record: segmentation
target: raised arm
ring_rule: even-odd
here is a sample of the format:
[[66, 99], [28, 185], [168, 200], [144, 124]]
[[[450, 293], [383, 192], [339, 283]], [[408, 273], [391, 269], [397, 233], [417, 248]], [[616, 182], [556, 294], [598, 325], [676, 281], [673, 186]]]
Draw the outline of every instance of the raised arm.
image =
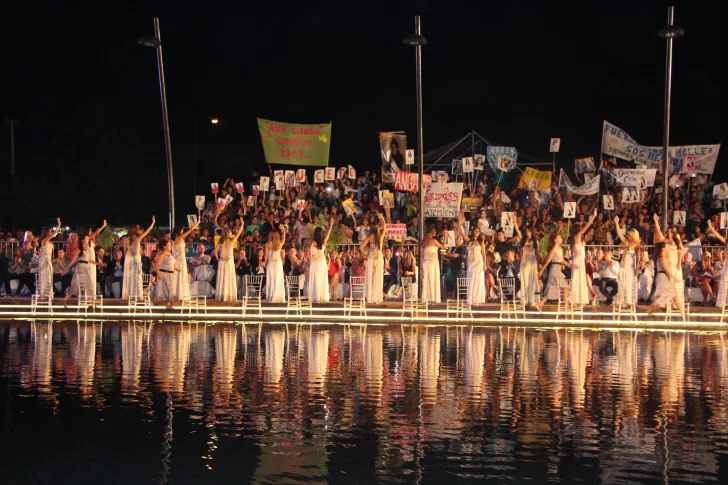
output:
[[334, 217], [332, 216], [329, 220], [328, 228], [325, 236], [323, 240], [323, 247], [318, 249], [322, 250], [326, 247], [333, 227], [334, 221]]
[[624, 236], [624, 235], [621, 228], [619, 216], [615, 216], [614, 220], [615, 224], [615, 227], [618, 238], [621, 240], [623, 244], [627, 244], [628, 242]]
[[469, 237], [466, 233], [464, 229], [464, 227], [463, 214], [461, 213], [458, 223], [458, 225], [459, 231], [465, 243], [469, 243], [470, 242], [470, 238]]
[[180, 234], [181, 239], [186, 239], [200, 223], [201, 219], [201, 215], [199, 211], [198, 212], [198, 216], [197, 221], [194, 225], [189, 228], [189, 230], [184, 232]]
[[103, 230], [107, 225], [107, 221], [105, 219], [103, 222], [103, 225], [100, 227], [88, 237], [92, 240], [93, 241]]
[[368, 256], [368, 250], [369, 246], [373, 241], [373, 234], [369, 234], [360, 245], [360, 251], [365, 257]]
[[150, 225], [142, 235], [140, 235], [139, 240], [141, 240], [145, 238], [151, 231], [153, 228], [155, 224], [155, 216], [153, 216], [152, 219], [152, 221]]
[[[385, 238], [386, 232], [386, 230], [382, 230], [380, 235], [379, 238], [378, 244], [380, 248], [383, 247], [383, 243]], [[380, 221], [386, 224], [386, 222], [384, 218], [381, 213], [380, 214], [379, 212], [378, 217]]]
[[581, 241], [582, 237], [593, 223], [597, 215], [597, 210], [595, 209], [590, 217], [587, 222], [578, 232], [576, 236], [577, 236], [578, 240]]
[[61, 222], [60, 218], [57, 218], [57, 223], [56, 228], [49, 232], [47, 236], [41, 240], [41, 245], [45, 245], [59, 233], [61, 226]]
[[708, 232], [710, 233], [723, 244], [726, 244], [726, 240], [719, 232], [715, 230], [710, 219], [708, 219], [707, 224]]
[[[240, 227], [236, 233], [234, 237], [235, 240], [239, 239], [239, 238], [244, 231], [245, 228], [243, 219], [241, 217], [240, 222]], [[285, 228], [284, 230], [284, 240], [285, 238]]]
[[659, 221], [659, 217], [656, 213], [655, 215], [654, 213], [653, 218], [655, 224], [654, 235], [654, 244], [659, 244], [659, 243], [664, 241], [665, 237], [660, 227]]

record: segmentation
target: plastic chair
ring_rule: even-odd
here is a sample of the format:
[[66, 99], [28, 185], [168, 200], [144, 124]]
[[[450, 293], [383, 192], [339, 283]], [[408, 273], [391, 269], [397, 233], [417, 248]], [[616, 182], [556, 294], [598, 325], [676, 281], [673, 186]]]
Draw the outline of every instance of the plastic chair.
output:
[[349, 280], [349, 296], [344, 298], [345, 316], [350, 317], [354, 309], [359, 309], [359, 316], [366, 316], [365, 284], [365, 277], [359, 277], [351, 276]]
[[243, 296], [241, 300], [242, 304], [242, 314], [246, 315], [248, 307], [257, 308], [260, 316], [262, 316], [262, 289], [263, 275], [245, 275], [245, 287]]

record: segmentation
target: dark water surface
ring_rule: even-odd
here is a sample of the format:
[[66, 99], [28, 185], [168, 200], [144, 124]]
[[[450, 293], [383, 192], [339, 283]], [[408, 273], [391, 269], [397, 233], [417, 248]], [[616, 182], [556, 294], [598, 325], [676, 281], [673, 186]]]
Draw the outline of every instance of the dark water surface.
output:
[[445, 327], [318, 326], [91, 323], [45, 322], [0, 322], [0, 414], [2, 418], [1, 484], [49, 483], [58, 484], [369, 483], [582, 483], [627, 484], [728, 483], [728, 336], [699, 333]]

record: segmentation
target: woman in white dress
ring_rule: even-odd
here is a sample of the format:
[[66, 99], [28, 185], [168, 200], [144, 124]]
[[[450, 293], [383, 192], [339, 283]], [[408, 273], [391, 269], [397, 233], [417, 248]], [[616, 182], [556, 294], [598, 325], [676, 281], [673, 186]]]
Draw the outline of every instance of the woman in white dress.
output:
[[[721, 307], [725, 304], [726, 292], [726, 287], [728, 275], [728, 249], [724, 253], [723, 265], [716, 296], [716, 306]], [[707, 232], [711, 234], [719, 241], [723, 244], [726, 244], [726, 239], [714, 228], [710, 219], [707, 220]]]
[[176, 287], [176, 291], [172, 294], [171, 298], [175, 300], [180, 301], [189, 297], [189, 281], [186, 256], [186, 244], [185, 240], [195, 229], [200, 224], [201, 216], [198, 211], [197, 222], [186, 231], [181, 227], [175, 227], [172, 233], [174, 240], [174, 257], [176, 261], [176, 267], [180, 269], [176, 273], [177, 280]]
[[[71, 296], [79, 296], [81, 288], [81, 282], [83, 281], [87, 294], [93, 295], [90, 284], [91, 282], [91, 275], [95, 275], [97, 262], [93, 258], [94, 251], [90, 246], [89, 236], [87, 235], [81, 239], [81, 248], [68, 266], [70, 268], [75, 266], [71, 284], [67, 290], [64, 302], [65, 303], [69, 300]], [[67, 270], [61, 274], [65, 275]]]
[[571, 265], [572, 269], [571, 292], [572, 303], [579, 305], [587, 305], [590, 300], [589, 281], [586, 274], [585, 255], [585, 247], [583, 241], [583, 237], [597, 216], [596, 208], [588, 221], [580, 228], [574, 228], [572, 236], [572, 254]]
[[141, 284], [142, 270], [142, 257], [141, 242], [151, 231], [155, 224], [155, 218], [153, 215], [151, 225], [143, 232], [138, 229], [134, 225], [128, 232], [127, 237], [123, 245], [123, 250], [125, 258], [122, 285], [122, 298], [125, 299], [132, 297], [143, 297]]
[[310, 266], [307, 281], [307, 294], [312, 303], [325, 303], [329, 301], [329, 288], [328, 275], [329, 265], [326, 260], [325, 249], [333, 227], [334, 217], [329, 218], [329, 224], [325, 234], [323, 227], [317, 227], [314, 231], [313, 236], [313, 240], [309, 248]]
[[169, 306], [177, 293], [178, 276], [177, 275], [180, 271], [176, 263], [176, 259], [172, 254], [172, 245], [171, 241], [163, 240], [158, 243], [157, 249], [158, 253], [157, 260], [157, 276], [152, 298], [156, 302], [168, 302]]
[[[544, 290], [544, 295], [537, 306], [540, 312], [546, 300], [555, 300], [559, 299], [560, 292], [565, 280], [562, 269], [563, 266], [573, 269], [571, 265], [564, 260], [562, 247], [563, 241], [562, 237], [558, 233], [554, 232], [550, 234], [549, 251], [543, 265], [537, 274], [539, 279], [547, 267], [549, 269], [548, 278]], [[564, 299], [568, 301], [569, 297], [568, 287], [565, 291]]]
[[385, 221], [382, 214], [378, 213], [379, 222], [376, 226], [365, 239], [360, 246], [360, 250], [366, 259], [366, 271], [365, 296], [367, 303], [381, 303], [383, 298], [384, 261], [382, 251], [385, 233]]
[[682, 244], [678, 237], [674, 237], [674, 229], [669, 226], [666, 235], [662, 233], [659, 223], [659, 218], [655, 213], [654, 217], [655, 223], [654, 235], [655, 247], [655, 255], [657, 274], [655, 280], [655, 292], [653, 301], [648, 310], [648, 314], [652, 315], [656, 307], [665, 307], [673, 304], [682, 314], [683, 308], [682, 290], [683, 286], [682, 277]]
[[485, 290], [484, 263], [486, 256], [484, 238], [478, 226], [474, 225], [470, 236], [465, 232], [463, 222], [464, 217], [461, 213], [459, 224], [460, 233], [464, 242], [467, 243], [467, 277], [469, 281], [468, 305], [480, 305], [485, 303], [486, 295]]
[[[107, 225], [107, 221], [105, 219], [102, 226], [95, 231], [90, 227], [87, 228], [85, 232], [89, 237], [89, 246], [92, 251], [92, 257], [90, 261], [96, 262], [96, 239], [103, 230]], [[96, 271], [93, 271], [89, 282], [88, 287], [92, 289], [93, 294], [95, 294], [97, 285], [96, 277], [97, 277]], [[102, 261], [96, 266], [105, 266]]]
[[41, 234], [40, 255], [38, 268], [39, 292], [43, 297], [50, 296], [52, 297], [54, 292], [53, 287], [53, 250], [54, 246], [51, 240], [57, 235], [60, 230], [61, 224], [60, 218], [57, 218], [57, 226], [53, 229], [45, 228]]
[[620, 265], [618, 277], [618, 301], [625, 305], [629, 305], [636, 304], [635, 297], [635, 287], [640, 254], [640, 237], [638, 231], [633, 228], [628, 231], [626, 237], [623, 233], [619, 217], [615, 216], [614, 221], [618, 238], [622, 241], [624, 248]]
[[[528, 228], [525, 229], [526, 234], [522, 247], [521, 261], [519, 278], [521, 283], [521, 297], [527, 306], [536, 306], [539, 302], [539, 292], [540, 294], [538, 272], [539, 254], [536, 242], [533, 237], [532, 231]], [[513, 226], [518, 231], [518, 225]]]
[[270, 239], [266, 244], [266, 300], [271, 303], [286, 303], [285, 282], [283, 267], [282, 248], [286, 238], [286, 229], [284, 225], [279, 225], [278, 228], [271, 231]]
[[233, 234], [229, 226], [224, 228], [223, 234], [217, 242], [214, 253], [218, 260], [216, 286], [216, 300], [226, 302], [237, 302], [237, 286], [234, 257], [233, 253], [234, 245], [242, 233], [244, 226], [241, 221], [238, 232]]
[[445, 249], [445, 245], [441, 244], [435, 237], [437, 230], [433, 227], [425, 232], [425, 236], [423, 240], [423, 261], [421, 270], [422, 288], [422, 292], [421, 299], [433, 303], [441, 303], [441, 298], [440, 265], [438, 255], [439, 249]]

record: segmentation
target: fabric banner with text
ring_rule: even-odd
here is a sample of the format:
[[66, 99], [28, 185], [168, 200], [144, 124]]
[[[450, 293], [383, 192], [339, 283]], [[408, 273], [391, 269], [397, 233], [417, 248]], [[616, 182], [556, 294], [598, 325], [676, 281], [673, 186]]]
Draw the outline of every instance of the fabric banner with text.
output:
[[643, 188], [655, 186], [654, 185], [657, 169], [625, 169], [615, 168], [610, 172], [614, 177], [619, 185], [630, 186]]
[[262, 119], [257, 119], [266, 162], [272, 164], [283, 164], [313, 166], [328, 166], [332, 123], [322, 124], [303, 124], [285, 123]]
[[459, 218], [463, 183], [452, 183], [431, 183], [424, 195], [424, 208], [423, 213], [424, 217], [443, 218]]
[[551, 187], [552, 173], [549, 171], [541, 171], [528, 167], [523, 171], [518, 188], [532, 191], [549, 190]]
[[385, 229], [385, 238], [391, 240], [402, 241], [407, 235], [407, 228], [406, 224], [386, 224]]
[[599, 189], [600, 175], [597, 175], [589, 181], [580, 187], [574, 186], [562, 168], [560, 171], [560, 185], [562, 180], [568, 190], [577, 195], [592, 195], [597, 193]]

